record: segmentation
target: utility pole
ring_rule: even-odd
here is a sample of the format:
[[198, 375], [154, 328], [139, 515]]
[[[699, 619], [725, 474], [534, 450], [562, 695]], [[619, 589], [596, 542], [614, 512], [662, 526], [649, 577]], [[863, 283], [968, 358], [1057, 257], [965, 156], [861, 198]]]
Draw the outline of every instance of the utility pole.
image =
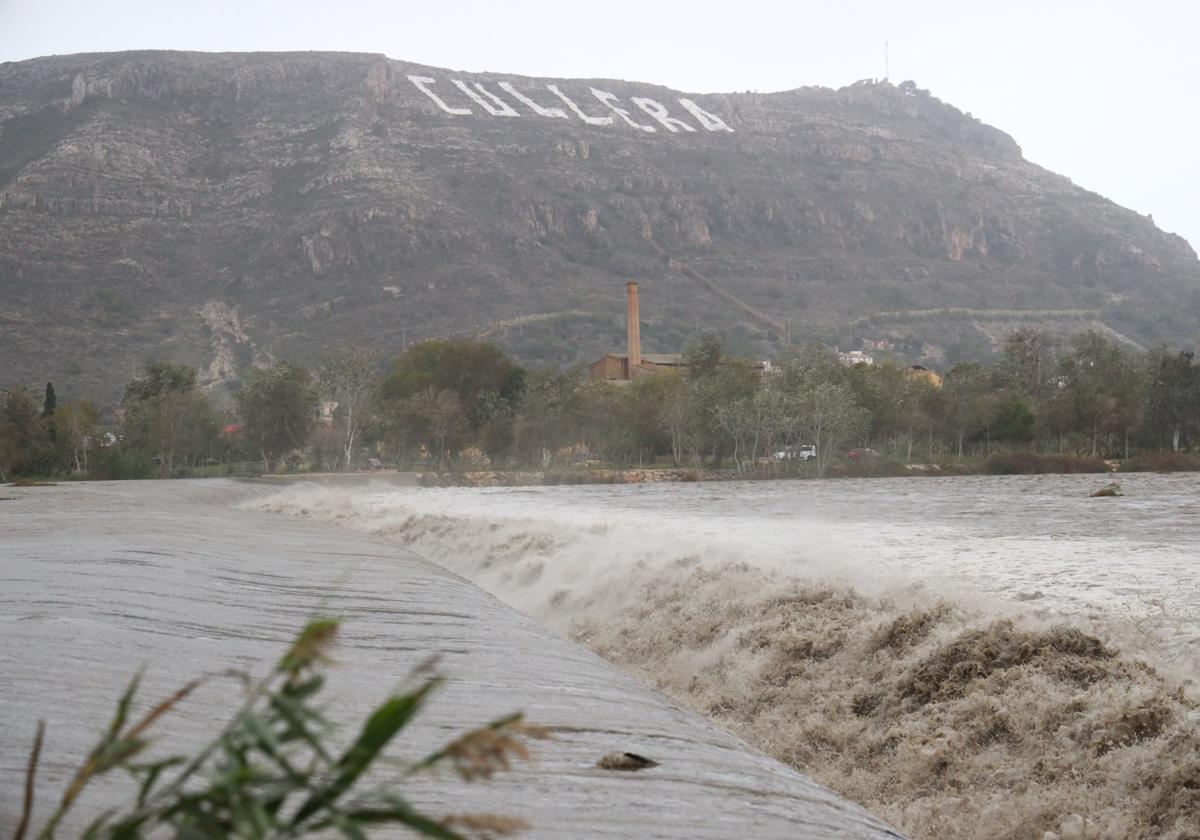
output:
[[885, 40], [884, 50], [885, 68], [884, 81], [888, 82], [890, 78], [889, 46], [887, 41]]

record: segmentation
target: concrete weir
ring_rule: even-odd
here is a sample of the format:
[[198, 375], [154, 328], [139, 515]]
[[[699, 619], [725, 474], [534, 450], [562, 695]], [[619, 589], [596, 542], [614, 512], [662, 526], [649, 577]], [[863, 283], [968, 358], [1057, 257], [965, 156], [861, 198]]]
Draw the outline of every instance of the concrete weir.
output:
[[[330, 717], [351, 727], [430, 653], [440, 654], [438, 669], [449, 680], [392, 752], [413, 759], [464, 730], [517, 710], [556, 731], [554, 740], [534, 743], [535, 758], [488, 782], [462, 783], [447, 773], [398, 781], [407, 797], [432, 814], [489, 812], [521, 817], [532, 825], [524, 837], [768, 838], [892, 838], [901, 836], [861, 808], [764, 755], [569, 641], [555, 636], [459, 577], [390, 543], [326, 525], [236, 509], [239, 499], [276, 492], [268, 485], [227, 481], [174, 481], [0, 489], [0, 834], [10, 834], [19, 815], [26, 758], [39, 717], [49, 724], [35, 814], [43, 817], [109, 717], [120, 692], [139, 666], [145, 670], [141, 700], [146, 707], [196, 675], [235, 666], [263, 672], [307, 618], [318, 613], [344, 618], [331, 689]], [[175, 750], [196, 743], [231, 711], [240, 694], [236, 684], [215, 682], [187, 700], [161, 727]], [[616, 750], [648, 755], [661, 766], [634, 773], [599, 769], [597, 759]], [[119, 792], [115, 782], [88, 791], [71, 828], [98, 812]]]

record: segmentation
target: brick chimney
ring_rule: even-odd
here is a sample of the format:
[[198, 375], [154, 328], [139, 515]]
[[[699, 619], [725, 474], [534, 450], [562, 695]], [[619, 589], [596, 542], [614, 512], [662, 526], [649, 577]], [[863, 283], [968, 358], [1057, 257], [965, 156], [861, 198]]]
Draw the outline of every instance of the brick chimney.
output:
[[634, 379], [634, 369], [641, 365], [640, 324], [638, 293], [638, 284], [631, 280], [627, 285], [627, 359], [629, 379]]

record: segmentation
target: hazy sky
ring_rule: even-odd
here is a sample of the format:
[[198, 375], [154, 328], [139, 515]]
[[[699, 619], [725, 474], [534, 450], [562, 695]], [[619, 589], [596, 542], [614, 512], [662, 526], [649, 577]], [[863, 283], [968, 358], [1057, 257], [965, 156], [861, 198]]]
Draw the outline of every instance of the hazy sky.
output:
[[1141, 213], [1151, 213], [1162, 228], [1182, 234], [1200, 248], [1200, 92], [1200, 5], [1187, 0], [1127, 2], [1068, 0], [956, 2], [807, 2], [603, 0], [495, 0], [409, 1], [393, 0], [0, 0], [0, 62], [63, 53], [151, 48], [221, 51], [266, 50], [336, 50], [373, 52], [447, 68], [543, 76], [619, 78], [659, 83], [694, 92], [788, 89], [804, 85], [839, 86], [884, 74], [884, 41], [890, 44], [891, 80], [912, 79], [937, 96], [1012, 134], [1030, 159]]

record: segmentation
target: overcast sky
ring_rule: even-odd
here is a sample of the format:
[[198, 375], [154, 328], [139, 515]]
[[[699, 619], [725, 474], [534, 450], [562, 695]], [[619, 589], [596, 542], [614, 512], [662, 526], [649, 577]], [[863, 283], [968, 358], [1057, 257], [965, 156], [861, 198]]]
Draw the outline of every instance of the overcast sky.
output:
[[1189, 0], [1126, 2], [1047, 0], [888, 2], [808, 2], [602, 0], [438, 0], [104, 0], [0, 0], [0, 62], [64, 53], [153, 48], [216, 51], [273, 50], [337, 50], [371, 52], [452, 69], [546, 76], [615, 78], [660, 83], [691, 92], [783, 90], [805, 85], [839, 86], [884, 74], [884, 42], [889, 43], [891, 81], [911, 79], [941, 98], [1013, 135], [1030, 159], [1139, 212], [1152, 214], [1158, 224], [1200, 246], [1200, 93], [1200, 5]]

